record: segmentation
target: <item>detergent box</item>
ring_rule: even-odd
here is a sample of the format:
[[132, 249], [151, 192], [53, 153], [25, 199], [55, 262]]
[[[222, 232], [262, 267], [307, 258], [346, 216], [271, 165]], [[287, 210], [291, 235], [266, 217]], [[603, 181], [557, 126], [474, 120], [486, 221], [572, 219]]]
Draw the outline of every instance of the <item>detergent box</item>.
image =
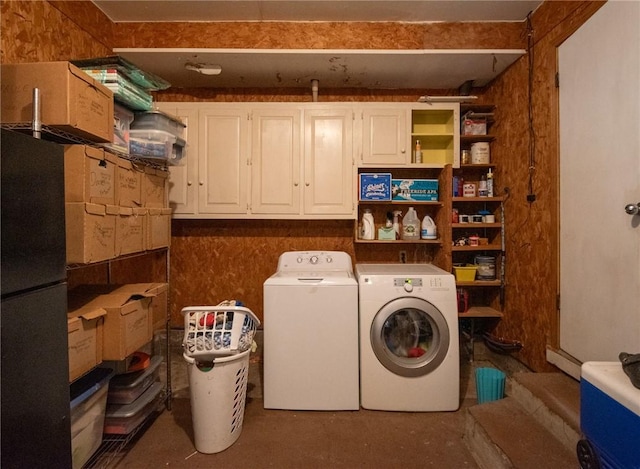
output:
[[438, 180], [434, 179], [392, 179], [392, 201], [412, 201], [421, 202], [438, 200]]
[[391, 179], [392, 177], [390, 173], [359, 173], [359, 201], [391, 201]]

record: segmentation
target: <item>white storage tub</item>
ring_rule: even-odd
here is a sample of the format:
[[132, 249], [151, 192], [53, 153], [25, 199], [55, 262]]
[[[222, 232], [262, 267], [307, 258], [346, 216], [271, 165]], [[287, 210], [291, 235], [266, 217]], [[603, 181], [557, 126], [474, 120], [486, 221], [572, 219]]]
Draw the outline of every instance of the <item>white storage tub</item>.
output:
[[87, 462], [100, 446], [102, 442], [108, 386], [114, 371], [106, 368], [97, 368], [70, 384], [70, 402], [72, 449], [72, 459], [73, 469], [79, 469]]
[[138, 113], [137, 112], [131, 125], [131, 129], [144, 130], [158, 130], [168, 132], [179, 138], [184, 138], [184, 130], [186, 126], [179, 118], [157, 110]]
[[169, 132], [158, 130], [151, 130], [131, 129], [130, 134], [129, 149], [130, 155], [145, 159], [153, 160], [170, 164], [177, 164], [184, 156], [186, 143], [184, 139], [177, 137]]

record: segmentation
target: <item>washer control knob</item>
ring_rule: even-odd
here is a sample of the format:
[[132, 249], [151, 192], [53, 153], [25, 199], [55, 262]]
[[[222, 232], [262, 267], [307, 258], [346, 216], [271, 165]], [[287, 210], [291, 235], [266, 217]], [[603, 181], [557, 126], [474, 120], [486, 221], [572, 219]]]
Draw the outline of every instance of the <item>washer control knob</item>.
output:
[[312, 256], [311, 256], [309, 260], [312, 265], [313, 265], [317, 264], [319, 260], [318, 256], [314, 255]]
[[411, 282], [411, 280], [406, 280], [404, 284], [404, 290], [407, 292], [412, 292], [413, 290], [413, 286]]
[[326, 261], [328, 263], [332, 263], [333, 261], [333, 260], [331, 256], [327, 256]]
[[301, 257], [297, 257], [297, 263], [301, 263], [303, 262], [303, 258]]

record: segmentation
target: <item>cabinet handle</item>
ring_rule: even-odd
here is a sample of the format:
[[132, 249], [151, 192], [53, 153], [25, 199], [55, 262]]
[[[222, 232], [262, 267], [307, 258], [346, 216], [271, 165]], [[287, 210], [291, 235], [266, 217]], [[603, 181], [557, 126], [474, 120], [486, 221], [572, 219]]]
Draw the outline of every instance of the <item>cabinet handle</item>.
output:
[[297, 183], [298, 182], [294, 183], [294, 187], [298, 187], [300, 185]]
[[188, 181], [187, 184], [188, 186], [192, 186], [192, 181]]
[[406, 153], [406, 149], [401, 149], [401, 153], [403, 154]]
[[200, 186], [203, 186], [204, 184], [203, 180], [202, 182], [201, 180], [199, 183]]
[[310, 187], [310, 183], [308, 182], [304, 184], [308, 187], [309, 185]]

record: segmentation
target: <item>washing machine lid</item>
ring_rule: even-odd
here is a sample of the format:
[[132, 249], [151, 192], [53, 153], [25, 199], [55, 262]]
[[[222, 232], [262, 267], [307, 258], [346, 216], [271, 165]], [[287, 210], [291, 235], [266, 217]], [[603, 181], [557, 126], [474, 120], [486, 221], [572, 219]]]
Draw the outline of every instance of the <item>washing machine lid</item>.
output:
[[367, 275], [391, 275], [403, 277], [408, 276], [433, 275], [452, 275], [452, 274], [432, 264], [406, 264], [390, 263], [388, 264], [356, 264], [356, 272], [358, 276]]
[[265, 282], [269, 285], [304, 286], [314, 285], [319, 286], [343, 285], [358, 286], [353, 273], [344, 271], [327, 271], [323, 272], [317, 271], [299, 271], [295, 272], [290, 271], [276, 272]]

